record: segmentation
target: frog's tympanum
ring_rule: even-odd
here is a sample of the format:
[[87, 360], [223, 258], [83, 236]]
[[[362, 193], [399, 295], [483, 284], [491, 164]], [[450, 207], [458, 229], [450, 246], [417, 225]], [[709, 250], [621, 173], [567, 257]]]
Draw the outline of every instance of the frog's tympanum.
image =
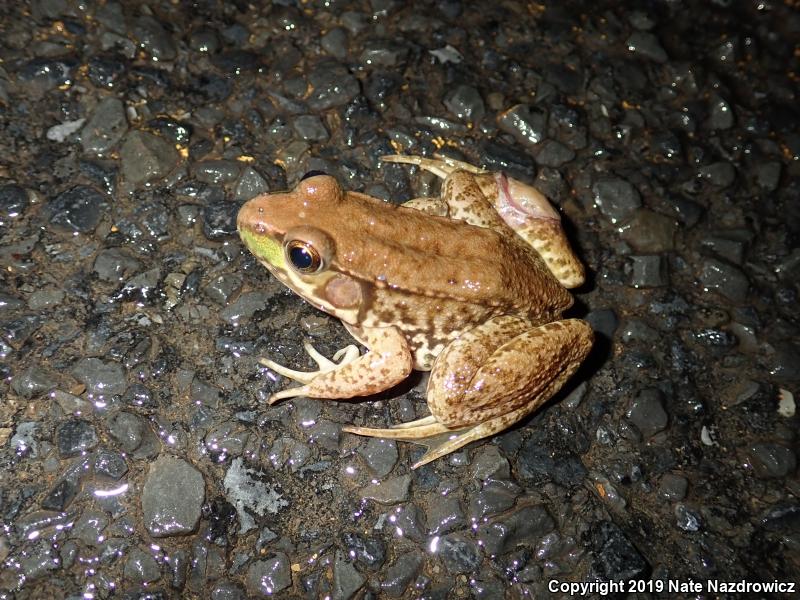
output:
[[437, 159], [397, 155], [383, 157], [384, 161], [417, 165], [444, 179], [440, 198], [419, 198], [398, 206], [358, 193], [344, 191], [333, 177], [318, 173], [305, 178], [290, 192], [265, 194], [248, 201], [238, 213], [238, 230], [245, 245], [279, 280], [316, 307], [342, 320], [353, 337], [369, 350], [363, 356], [353, 344], [341, 350], [329, 361], [306, 342], [306, 349], [320, 368], [314, 372], [295, 371], [263, 358], [263, 365], [303, 384], [274, 394], [269, 402], [299, 396], [338, 399], [375, 394], [398, 384], [414, 369], [431, 372], [427, 389], [428, 416], [389, 428], [345, 427], [344, 431], [367, 436], [405, 440], [425, 444], [429, 449], [415, 467], [447, 454], [475, 440], [491, 436], [520, 421], [555, 394], [588, 354], [594, 336], [586, 321], [560, 318], [574, 301], [567, 289], [581, 285], [585, 275], [562, 230], [559, 215], [539, 191], [501, 173], [493, 173], [442, 156]]

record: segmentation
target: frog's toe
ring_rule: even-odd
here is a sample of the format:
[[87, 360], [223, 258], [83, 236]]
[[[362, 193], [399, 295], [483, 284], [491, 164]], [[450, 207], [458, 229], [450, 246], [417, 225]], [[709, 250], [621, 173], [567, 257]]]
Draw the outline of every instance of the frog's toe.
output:
[[338, 366], [342, 366], [350, 363], [359, 358], [360, 352], [357, 346], [351, 344], [337, 351], [333, 356], [333, 361], [337, 362]]
[[289, 398], [293, 398], [307, 395], [307, 386], [300, 386], [298, 387], [288, 388], [272, 394], [267, 401], [268, 405], [272, 405], [281, 400]]
[[454, 169], [449, 167], [444, 161], [425, 158], [426, 157], [407, 155], [386, 155], [379, 158], [384, 162], [389, 162], [415, 165], [434, 174], [444, 180]]
[[344, 427], [342, 431], [370, 437], [393, 439], [425, 445], [429, 450], [411, 468], [416, 468], [448, 454], [486, 435], [481, 426], [468, 428], [452, 429], [437, 421], [435, 417], [431, 415], [411, 422], [399, 424], [389, 428], [371, 428], [351, 426]]
[[351, 426], [343, 427], [342, 431], [370, 437], [376, 437], [390, 439], [396, 439], [404, 441], [415, 441], [444, 433], [450, 431], [447, 427], [434, 419], [429, 421], [427, 417], [410, 423], [406, 423], [396, 427], [386, 428], [374, 428]]
[[283, 376], [304, 384], [310, 383], [319, 372], [307, 372], [291, 369], [266, 358], [259, 359], [260, 364]]

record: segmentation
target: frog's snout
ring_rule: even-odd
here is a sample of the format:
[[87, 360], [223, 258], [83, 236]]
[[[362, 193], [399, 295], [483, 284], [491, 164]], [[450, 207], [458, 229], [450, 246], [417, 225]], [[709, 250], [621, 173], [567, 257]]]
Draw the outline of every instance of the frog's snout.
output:
[[246, 230], [257, 233], [264, 233], [268, 230], [266, 220], [268, 212], [262, 197], [256, 197], [246, 202], [239, 210], [237, 214], [237, 229], [239, 232]]

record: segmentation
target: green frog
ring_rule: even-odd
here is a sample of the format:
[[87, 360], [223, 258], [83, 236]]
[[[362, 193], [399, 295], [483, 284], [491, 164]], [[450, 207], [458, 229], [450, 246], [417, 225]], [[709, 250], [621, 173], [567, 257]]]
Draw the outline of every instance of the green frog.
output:
[[311, 173], [288, 192], [263, 194], [248, 201], [238, 212], [237, 227], [243, 243], [276, 278], [317, 308], [340, 319], [354, 338], [368, 350], [363, 355], [355, 345], [345, 347], [328, 360], [306, 342], [304, 346], [319, 368], [312, 372], [295, 371], [265, 358], [260, 362], [274, 371], [302, 384], [273, 394], [269, 402], [300, 396], [330, 400], [372, 395], [398, 384], [414, 370], [431, 371], [426, 391], [430, 416], [385, 428], [346, 426], [344, 431], [360, 435], [417, 442], [429, 447], [413, 469], [518, 423], [554, 395], [577, 369], [592, 347], [593, 333], [586, 321], [561, 318], [574, 301], [569, 291], [584, 281], [584, 268], [569, 246], [557, 212], [540, 191], [513, 178], [446, 157], [383, 156], [382, 161], [415, 165], [443, 179], [439, 197], [422, 197], [397, 206], [358, 192], [345, 191], [332, 176]]

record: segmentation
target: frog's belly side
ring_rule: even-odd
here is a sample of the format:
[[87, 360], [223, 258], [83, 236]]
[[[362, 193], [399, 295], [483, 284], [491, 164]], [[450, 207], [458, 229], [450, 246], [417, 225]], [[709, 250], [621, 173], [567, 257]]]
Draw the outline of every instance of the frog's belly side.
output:
[[448, 344], [463, 332], [496, 315], [505, 312], [501, 307], [486, 307], [444, 298], [434, 298], [394, 291], [390, 293], [377, 295], [370, 308], [365, 314], [362, 326], [369, 327], [380, 327], [395, 326], [404, 333], [414, 356], [414, 369], [428, 371], [432, 368], [434, 360]]

